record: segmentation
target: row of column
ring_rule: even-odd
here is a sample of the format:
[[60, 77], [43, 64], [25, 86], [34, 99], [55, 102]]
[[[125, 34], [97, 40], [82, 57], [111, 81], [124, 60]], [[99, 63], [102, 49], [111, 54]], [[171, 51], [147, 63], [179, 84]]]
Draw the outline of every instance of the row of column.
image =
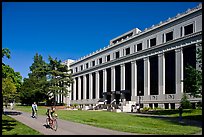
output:
[[[175, 52], [175, 56], [176, 62], [175, 66], [176, 70], [176, 82], [175, 80], [176, 86], [176, 93], [182, 93], [183, 91], [183, 84], [181, 81], [183, 78], [183, 56], [182, 49], [176, 49]], [[165, 94], [165, 60], [164, 53], [160, 53], [159, 55], [158, 53], [158, 84], [159, 86], [158, 90], [159, 95], [164, 94]], [[146, 57], [142, 60], [144, 60], [144, 99], [150, 95], [150, 66], [149, 57]], [[132, 61], [131, 64], [131, 92], [132, 90], [131, 96], [137, 96], [137, 65], [136, 61]], [[89, 75], [89, 99], [93, 99], [93, 79], [94, 81], [95, 79], [96, 90], [95, 88], [96, 94], [96, 99], [99, 99], [99, 71], [95, 71], [96, 76], [94, 80], [91, 73], [87, 75]], [[78, 85], [76, 85], [76, 80], [74, 77], [73, 90], [73, 99], [70, 100], [76, 100], [76, 86], [78, 86], [78, 100], [81, 100], [81, 79], [82, 78], [78, 77]], [[120, 82], [121, 84], [121, 90], [125, 90], [125, 64], [120, 64], [121, 70], [120, 72], [121, 74]], [[112, 67], [111, 68], [111, 91], [115, 91], [115, 66], [114, 66]], [[103, 92], [107, 92], [107, 73], [105, 68], [103, 71]], [[87, 82], [86, 75], [84, 75], [83, 78], [83, 99], [86, 99], [86, 93], [87, 93], [86, 89]]]

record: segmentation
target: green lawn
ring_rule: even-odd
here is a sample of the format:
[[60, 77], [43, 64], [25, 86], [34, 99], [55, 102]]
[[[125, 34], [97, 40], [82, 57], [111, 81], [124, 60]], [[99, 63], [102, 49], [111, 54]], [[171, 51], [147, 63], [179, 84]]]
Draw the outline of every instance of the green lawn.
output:
[[[145, 117], [141, 117], [134, 115], [133, 115], [126, 113], [119, 113], [104, 111], [91, 111], [69, 110], [57, 110], [58, 117], [61, 119], [77, 122], [90, 125], [121, 131], [137, 133], [146, 134], [151, 134], [172, 135], [188, 135], [196, 133], [202, 131], [202, 128], [191, 126], [184, 125], [177, 122], [174, 122], [155, 118]], [[29, 106], [24, 107], [20, 106], [16, 106], [16, 109], [27, 112], [31, 112], [31, 107]], [[39, 114], [45, 115], [46, 111], [46, 107], [38, 107], [39, 111], [38, 110]], [[200, 111], [201, 116], [202, 115], [202, 111]]]
[[8, 116], [4, 115], [2, 115], [2, 135], [40, 135], [42, 134], [38, 132], [27, 126], [23, 124]]
[[[188, 119], [202, 121], [202, 109], [184, 109], [182, 115], [182, 116], [184, 119]], [[179, 112], [178, 109], [174, 109], [176, 110], [153, 110], [145, 113], [159, 115], [164, 115], [172, 117], [177, 117], [179, 116]]]

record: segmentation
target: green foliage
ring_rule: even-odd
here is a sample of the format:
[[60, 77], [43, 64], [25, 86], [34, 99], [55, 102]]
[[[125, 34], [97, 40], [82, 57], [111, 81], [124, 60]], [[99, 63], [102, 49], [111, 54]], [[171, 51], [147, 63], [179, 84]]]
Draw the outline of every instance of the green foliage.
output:
[[19, 72], [15, 72], [13, 68], [12, 68], [8, 65], [2, 64], [2, 78], [9, 78], [7, 77], [11, 78], [17, 89], [18, 90], [22, 84], [22, 77]]
[[[5, 101], [6, 103], [10, 100], [12, 100], [17, 99], [19, 95], [18, 94], [20, 86], [21, 88], [22, 82], [22, 77], [19, 72], [15, 72], [14, 69], [2, 62], [2, 90], [4, 103]], [[2, 51], [2, 59], [5, 55], [9, 60], [10, 56], [10, 50], [7, 48], [3, 48]]]
[[49, 55], [49, 64], [44, 61], [42, 56], [37, 53], [36, 54], [33, 59], [33, 61], [34, 61], [30, 67], [30, 69], [31, 73], [28, 74], [29, 78], [24, 79], [24, 82], [21, 89], [21, 97], [22, 103], [29, 104], [30, 104], [35, 101], [38, 102], [42, 102], [46, 100], [48, 105], [50, 105], [54, 102], [55, 105], [56, 103], [55, 98], [58, 94], [67, 95], [68, 92], [67, 87], [71, 85], [72, 80], [71, 75], [68, 70], [66, 65], [63, 65], [60, 60], [58, 61], [57, 59], [53, 59]]
[[7, 48], [3, 48], [2, 51], [2, 59], [5, 55], [9, 60], [10, 56], [10, 50]]
[[[73, 82], [71, 75], [69, 72], [71, 70], [68, 70], [67, 66], [62, 64], [60, 59], [58, 62], [57, 58], [53, 59], [50, 55], [49, 57], [48, 72], [48, 78], [49, 82], [48, 89], [48, 96], [49, 94], [51, 98], [52, 96], [55, 101], [55, 97], [60, 94], [67, 96], [68, 92], [70, 92], [67, 87], [70, 87], [72, 82]], [[56, 105], [56, 102], [54, 101], [54, 105]]]
[[46, 88], [48, 83], [47, 80], [46, 76], [47, 74], [47, 65], [45, 61], [43, 59], [41, 55], [37, 55], [39, 54], [37, 52], [36, 55], [34, 57], [34, 61], [30, 68], [31, 73], [27, 74], [29, 75], [29, 78], [25, 78], [24, 81], [24, 82], [21, 88], [21, 92], [20, 96], [22, 103], [29, 104], [33, 103], [34, 101], [37, 102], [41, 102], [48, 98], [47, 93], [47, 92]]
[[197, 53], [197, 61], [199, 69], [198, 67], [197, 69], [193, 67], [188, 65], [185, 69], [186, 70], [187, 76], [182, 82], [184, 82], [184, 88], [186, 93], [190, 93], [192, 96], [197, 97], [201, 97], [202, 95], [202, 50], [198, 48]]
[[142, 110], [142, 112], [146, 112], [150, 110], [150, 107], [144, 107]]
[[192, 108], [192, 106], [189, 100], [188, 101], [188, 97], [186, 93], [184, 93], [180, 103], [183, 109], [188, 109]]
[[13, 100], [15, 98], [16, 92], [16, 87], [11, 78], [7, 77], [9, 78], [4, 78], [2, 82], [2, 94], [4, 98], [3, 97], [4, 101], [4, 102], [8, 103], [10, 101], [8, 100]]

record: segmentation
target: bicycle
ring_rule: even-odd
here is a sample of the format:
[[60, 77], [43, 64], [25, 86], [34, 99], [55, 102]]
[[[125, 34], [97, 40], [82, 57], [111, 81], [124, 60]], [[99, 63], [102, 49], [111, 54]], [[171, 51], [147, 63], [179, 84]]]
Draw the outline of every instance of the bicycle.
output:
[[[46, 121], [47, 127], [48, 125], [51, 129], [52, 127], [52, 130], [57, 131], [58, 126], [57, 121], [57, 117], [55, 116], [53, 116], [53, 120], [50, 120], [49, 116], [48, 118], [47, 116]], [[51, 121], [53, 122], [50, 122]]]

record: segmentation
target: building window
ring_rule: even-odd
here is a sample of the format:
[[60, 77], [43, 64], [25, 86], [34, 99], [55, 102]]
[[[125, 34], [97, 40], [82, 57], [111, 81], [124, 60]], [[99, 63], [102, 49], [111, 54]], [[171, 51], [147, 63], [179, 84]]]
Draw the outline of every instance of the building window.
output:
[[193, 33], [193, 24], [191, 24], [184, 27], [184, 35], [187, 35]]
[[164, 34], [162, 34], [162, 43], [164, 43]]
[[154, 39], [150, 39], [150, 47], [151, 47], [156, 45], [156, 38], [152, 38]]
[[103, 63], [102, 62], [102, 58], [99, 58], [99, 64]]
[[86, 68], [88, 68], [88, 63], [86, 63]]
[[95, 61], [92, 61], [92, 66], [95, 66]]
[[142, 49], [142, 43], [138, 43], [140, 44], [137, 44], [137, 51], [143, 50]]
[[76, 73], [78, 70], [76, 66], [75, 71]]
[[173, 30], [172, 32], [166, 33], [166, 42], [172, 40], [173, 40]]
[[126, 51], [126, 55], [130, 54], [130, 48], [126, 48], [125, 53]]
[[106, 60], [106, 61], [110, 61], [110, 55], [107, 55]]
[[181, 38], [183, 33], [182, 32], [182, 26], [180, 29], [180, 36]]
[[116, 59], [119, 58], [119, 52], [120, 51], [116, 52], [115, 56], [116, 54]]
[[80, 66], [82, 72], [83, 69], [83, 65]]

